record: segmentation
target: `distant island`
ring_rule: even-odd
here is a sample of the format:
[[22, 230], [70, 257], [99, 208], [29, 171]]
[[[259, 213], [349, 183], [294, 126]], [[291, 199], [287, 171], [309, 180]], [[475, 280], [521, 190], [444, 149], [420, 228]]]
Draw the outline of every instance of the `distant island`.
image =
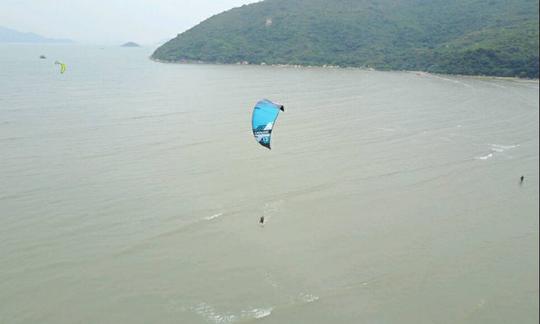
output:
[[539, 78], [539, 0], [471, 0], [459, 1], [437, 0], [362, 0], [267, 0], [230, 10], [210, 18], [159, 47], [152, 55], [153, 59], [165, 62], [186, 62], [195, 61], [223, 63], [275, 64], [356, 67], [373, 68], [383, 70], [414, 70], [439, 73]]
[[134, 42], [129, 42], [125, 43], [122, 45], [120, 46], [123, 47], [140, 47], [140, 45]]
[[12, 29], [0, 26], [0, 43], [72, 43], [73, 41], [69, 39], [60, 39], [48, 38], [37, 34], [17, 31]]

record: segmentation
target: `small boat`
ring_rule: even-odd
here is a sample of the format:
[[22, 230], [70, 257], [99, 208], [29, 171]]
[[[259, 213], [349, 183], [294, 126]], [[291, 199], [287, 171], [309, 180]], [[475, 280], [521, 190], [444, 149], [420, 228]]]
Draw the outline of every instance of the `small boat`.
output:
[[44, 55], [40, 55], [40, 59], [46, 59], [46, 56]]

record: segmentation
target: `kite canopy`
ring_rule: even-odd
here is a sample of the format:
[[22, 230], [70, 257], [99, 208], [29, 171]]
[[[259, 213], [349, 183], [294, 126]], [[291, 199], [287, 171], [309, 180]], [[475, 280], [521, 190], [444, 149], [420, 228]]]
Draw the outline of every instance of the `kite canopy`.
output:
[[62, 73], [63, 74], [66, 70], [66, 64], [63, 63], [58, 61], [54, 61], [56, 62], [53, 64], [58, 65], [60, 65], [60, 73]]
[[252, 130], [255, 137], [258, 143], [267, 148], [271, 149], [270, 145], [272, 129], [279, 114], [279, 110], [284, 111], [284, 106], [272, 102], [269, 100], [265, 99], [258, 102], [254, 108], [252, 118]]

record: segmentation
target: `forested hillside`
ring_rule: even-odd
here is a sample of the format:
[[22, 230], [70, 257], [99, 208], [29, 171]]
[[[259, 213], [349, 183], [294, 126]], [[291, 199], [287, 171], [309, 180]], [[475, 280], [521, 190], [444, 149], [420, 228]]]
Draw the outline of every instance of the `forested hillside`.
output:
[[418, 70], [443, 73], [529, 77], [538, 79], [539, 71], [539, 31], [538, 0], [267, 0], [261, 2], [236, 8], [212, 17], [178, 36], [157, 49], [152, 57], [164, 61], [199, 61], [223, 63], [233, 63], [246, 61], [250, 63], [353, 66], [368, 67], [385, 70]]

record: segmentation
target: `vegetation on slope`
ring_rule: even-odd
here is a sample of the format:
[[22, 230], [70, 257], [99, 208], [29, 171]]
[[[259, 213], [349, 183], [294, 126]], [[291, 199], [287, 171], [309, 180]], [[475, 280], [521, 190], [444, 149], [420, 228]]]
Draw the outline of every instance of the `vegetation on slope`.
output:
[[152, 58], [165, 61], [199, 61], [225, 63], [233, 63], [246, 61], [250, 63], [353, 66], [400, 70], [420, 70], [443, 73], [530, 77], [538, 79], [539, 33], [538, 0], [267, 0], [261, 2], [236, 8], [210, 18], [168, 42], [155, 51]]

